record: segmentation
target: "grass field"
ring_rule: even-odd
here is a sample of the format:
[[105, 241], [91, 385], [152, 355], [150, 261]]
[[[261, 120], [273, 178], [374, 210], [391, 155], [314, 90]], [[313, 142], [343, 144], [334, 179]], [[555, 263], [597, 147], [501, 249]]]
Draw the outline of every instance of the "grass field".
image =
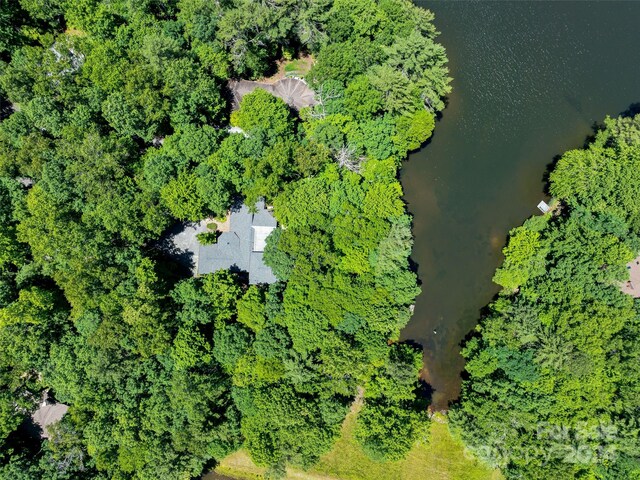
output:
[[[287, 478], [303, 480], [480, 480], [499, 480], [503, 478], [499, 471], [493, 470], [466, 454], [462, 445], [450, 436], [445, 417], [437, 415], [431, 425], [429, 439], [425, 442], [416, 444], [405, 459], [395, 462], [375, 462], [366, 457], [354, 439], [353, 434], [357, 412], [353, 411], [348, 415], [343, 426], [342, 435], [332, 450], [323, 456], [317, 465], [308, 471], [289, 469]], [[216, 470], [220, 474], [248, 480], [261, 479], [264, 469], [254, 466], [247, 453], [241, 450], [226, 458]]]
[[301, 77], [308, 73], [311, 68], [313, 62], [312, 57], [306, 56], [301, 58], [289, 61], [284, 64], [284, 69], [285, 75], [293, 75]]
[[309, 72], [313, 64], [313, 59], [311, 56], [307, 55], [296, 59], [288, 60], [279, 60], [277, 63], [277, 71], [270, 76], [259, 79], [258, 82], [272, 84], [287, 77], [295, 77], [302, 78]]

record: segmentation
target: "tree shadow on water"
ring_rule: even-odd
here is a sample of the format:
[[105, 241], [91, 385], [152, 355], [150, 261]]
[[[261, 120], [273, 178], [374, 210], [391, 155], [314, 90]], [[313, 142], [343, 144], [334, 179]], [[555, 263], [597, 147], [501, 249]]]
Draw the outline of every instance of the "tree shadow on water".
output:
[[420, 278], [418, 270], [419, 270], [419, 264], [411, 257], [409, 257], [408, 260], [409, 266], [409, 270], [417, 275], [417, 285], [420, 286], [422, 285], [422, 281]]
[[620, 117], [629, 118], [635, 117], [636, 115], [640, 114], [640, 102], [637, 102], [630, 104], [628, 108], [622, 112], [620, 112], [618, 116]]
[[416, 407], [420, 410], [426, 410], [432, 404], [433, 394], [436, 390], [427, 382], [421, 378], [418, 382], [418, 386], [416, 390], [416, 398], [417, 396]]
[[[418, 385], [415, 391], [416, 395], [416, 398], [414, 407], [418, 410], [426, 410], [432, 402], [433, 394], [435, 390], [422, 376], [422, 370], [421, 373], [421, 377], [418, 381]], [[423, 353], [424, 349], [423, 345], [414, 340], [409, 339], [401, 342], [403, 344], [409, 346], [418, 352]]]

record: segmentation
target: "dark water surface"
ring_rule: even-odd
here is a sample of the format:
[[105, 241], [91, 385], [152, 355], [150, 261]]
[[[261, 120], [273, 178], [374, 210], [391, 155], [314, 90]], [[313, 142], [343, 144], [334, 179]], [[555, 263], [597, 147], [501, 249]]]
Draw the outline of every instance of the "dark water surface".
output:
[[481, 308], [489, 302], [498, 289], [490, 279], [502, 258], [501, 251], [508, 231], [536, 212], [536, 204], [544, 197], [543, 175], [555, 156], [568, 149], [581, 147], [593, 124], [608, 115], [616, 116], [640, 99], [640, 2], [458, 2], [418, 1], [436, 14], [436, 24], [448, 53], [454, 90], [431, 143], [411, 157], [402, 170], [402, 180], [410, 211], [414, 216], [415, 245], [413, 255], [423, 287], [411, 322], [403, 332], [403, 338], [416, 340], [426, 348], [424, 377], [434, 389], [434, 407], [443, 408], [458, 395], [463, 361], [459, 354], [459, 343], [475, 325]]

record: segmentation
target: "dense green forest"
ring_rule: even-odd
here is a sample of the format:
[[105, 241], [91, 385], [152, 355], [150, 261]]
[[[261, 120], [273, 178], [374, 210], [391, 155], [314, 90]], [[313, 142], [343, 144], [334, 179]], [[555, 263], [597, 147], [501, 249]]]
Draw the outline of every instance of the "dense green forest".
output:
[[[437, 43], [432, 14], [405, 0], [114, 0], [1, 0], [0, 9], [0, 473], [2, 479], [184, 479], [198, 476], [240, 446], [278, 477], [287, 463], [307, 467], [331, 447], [359, 387], [365, 394], [355, 433], [372, 459], [398, 459], [425, 430], [425, 410], [418, 380], [422, 352], [396, 341], [419, 290], [407, 260], [413, 240], [396, 173], [401, 161], [432, 134], [434, 119], [450, 89], [444, 49]], [[243, 276], [226, 271], [195, 278], [183, 277], [158, 242], [175, 222], [224, 214], [238, 199], [250, 203], [261, 197], [271, 204], [282, 227], [269, 237], [265, 259], [281, 281], [269, 286], [247, 286]], [[274, 72], [276, 60], [311, 54], [315, 64], [306, 79], [316, 93], [318, 105], [295, 113], [281, 100], [259, 89], [246, 96], [233, 114], [226, 84], [229, 79], [260, 78]], [[46, 388], [71, 408], [43, 443], [26, 440], [20, 425], [35, 410]], [[228, 133], [231, 124], [243, 133]]]
[[553, 213], [533, 217], [511, 232], [503, 263], [493, 279], [503, 288], [462, 351], [468, 362], [461, 400], [449, 415], [455, 430], [476, 455], [501, 468], [509, 479], [640, 479], [640, 301], [621, 291], [621, 285], [630, 278], [625, 265], [640, 253], [640, 115], [633, 118], [608, 119], [587, 148], [564, 153], [550, 175], [550, 193], [560, 202]]

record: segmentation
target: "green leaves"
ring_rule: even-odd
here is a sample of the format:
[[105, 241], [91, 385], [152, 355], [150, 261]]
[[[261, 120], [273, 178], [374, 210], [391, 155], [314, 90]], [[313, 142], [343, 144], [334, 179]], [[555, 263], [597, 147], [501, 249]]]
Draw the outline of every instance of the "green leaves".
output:
[[240, 392], [237, 394], [246, 395], [246, 401], [239, 402], [243, 414], [242, 431], [247, 439], [246, 445], [258, 465], [275, 465], [284, 460], [303, 466], [310, 466], [318, 459], [321, 452], [327, 451], [339, 433], [340, 424], [335, 417], [331, 421], [322, 414], [323, 408], [335, 409], [335, 405], [328, 405], [326, 400], [311, 398], [299, 395], [287, 385], [274, 385], [269, 387]]
[[260, 332], [264, 328], [266, 321], [264, 306], [265, 299], [264, 292], [254, 285], [251, 285], [241, 299], [239, 301], [237, 305], [238, 311], [238, 321], [243, 324], [256, 333]]
[[231, 125], [240, 128], [248, 135], [257, 133], [257, 130], [264, 130], [270, 135], [276, 137], [292, 132], [293, 124], [290, 117], [287, 105], [280, 99], [272, 95], [268, 92], [260, 88], [256, 88], [253, 92], [244, 96], [241, 102], [240, 109], [234, 112], [231, 117]]
[[[640, 384], [637, 374], [630, 375], [640, 335], [638, 312], [633, 299], [619, 289], [628, 276], [625, 266], [637, 253], [638, 229], [634, 215], [634, 197], [639, 196], [638, 184], [626, 184], [624, 179], [635, 175], [634, 150], [638, 149], [637, 120], [626, 119], [618, 121], [607, 120], [606, 127], [586, 150], [566, 152], [551, 175], [551, 191], [564, 201], [561, 214], [534, 217], [512, 231], [508, 245], [503, 251], [506, 258], [493, 279], [504, 287], [463, 351], [469, 376], [463, 387], [462, 399], [450, 415], [454, 428], [472, 450], [503, 470], [508, 478], [544, 478], [550, 470], [559, 478], [576, 478], [580, 475], [594, 476], [631, 477], [636, 470], [628, 457], [609, 458], [607, 452], [625, 449], [635, 415], [635, 396]], [[594, 433], [596, 429], [615, 431], [616, 435], [604, 436]], [[637, 439], [632, 456], [637, 463]]]
[[379, 461], [390, 461], [399, 460], [405, 457], [417, 439], [426, 433], [427, 417], [426, 412], [421, 413], [407, 409], [405, 405], [366, 402], [363, 408], [358, 415], [358, 421], [354, 436], [362, 445], [365, 452], [372, 458]]
[[381, 94], [373, 88], [368, 77], [363, 74], [350, 82], [344, 93], [344, 105], [347, 110], [353, 114], [356, 119], [365, 119], [376, 115], [383, 109], [383, 98]]
[[383, 366], [377, 370], [364, 387], [364, 405], [358, 414], [355, 437], [361, 443], [364, 450], [371, 458], [381, 461], [390, 461], [402, 459], [418, 440], [423, 440], [427, 433], [428, 420], [425, 401], [420, 396], [417, 378], [422, 365], [422, 355], [420, 350], [408, 345], [396, 343], [387, 347]]
[[161, 190], [161, 197], [164, 203], [169, 209], [174, 217], [184, 220], [198, 221], [205, 216], [206, 208], [205, 199], [200, 196], [198, 191], [197, 184], [198, 177], [194, 174], [190, 174], [185, 171], [181, 171], [176, 178], [169, 181]]
[[420, 92], [420, 97], [429, 111], [439, 111], [445, 108], [442, 100], [451, 90], [449, 84], [451, 80], [448, 76], [447, 59], [444, 47], [415, 30], [411, 34], [405, 37], [398, 37], [395, 43], [386, 50], [388, 57], [387, 64], [395, 69], [401, 70], [415, 85]]
[[[176, 2], [47, 1], [21, 0], [0, 6], [1, 87], [7, 116], [0, 125], [0, 339], [0, 438], [10, 434], [45, 386], [72, 409], [35, 458], [0, 448], [0, 475], [51, 478], [190, 478], [244, 443], [256, 461], [282, 473], [289, 462], [307, 467], [332, 446], [358, 386], [369, 385], [360, 438], [371, 455], [397, 459], [414, 443], [423, 415], [415, 413], [415, 390], [420, 354], [392, 343], [406, 323], [419, 288], [407, 262], [412, 240], [397, 173], [398, 161], [432, 134], [433, 115], [425, 109], [425, 98], [447, 93], [443, 50], [433, 44], [432, 16], [403, 0], [280, 1], [276, 2], [180, 0]], [[224, 214], [237, 200], [251, 204], [260, 197], [270, 203], [282, 225], [270, 236], [264, 258], [281, 281], [270, 286], [245, 286], [243, 277], [226, 271], [178, 281], [178, 273], [160, 250], [161, 236], [173, 222]], [[297, 112], [261, 88], [245, 96], [231, 116], [225, 92], [229, 78], [256, 78], [275, 73], [275, 60], [313, 53], [314, 65], [307, 80], [317, 87], [317, 106]], [[426, 49], [412, 56], [415, 44]]]
[[434, 116], [425, 110], [419, 110], [411, 114], [401, 116], [396, 119], [396, 131], [393, 140], [401, 156], [406, 152], [412, 151], [418, 149], [431, 135], [435, 126]]
[[540, 239], [540, 233], [528, 230], [523, 227], [520, 227], [510, 232], [510, 237], [508, 245], [503, 251], [505, 259], [503, 266], [498, 269], [493, 279], [496, 283], [507, 289], [515, 290], [521, 285], [527, 282], [530, 278], [544, 274], [545, 270], [545, 260], [548, 250]]
[[550, 176], [552, 194], [572, 205], [581, 205], [595, 213], [606, 212], [626, 219], [637, 230], [640, 220], [640, 206], [636, 193], [636, 186], [640, 180], [640, 144], [638, 140], [640, 119], [636, 118], [605, 119], [605, 130], [597, 134], [597, 140], [585, 150], [575, 150], [565, 153]]
[[56, 299], [54, 293], [35, 287], [31, 287], [33, 288], [20, 290], [17, 301], [4, 308], [0, 309], [0, 328], [4, 328], [16, 324], [45, 324], [54, 310]]

